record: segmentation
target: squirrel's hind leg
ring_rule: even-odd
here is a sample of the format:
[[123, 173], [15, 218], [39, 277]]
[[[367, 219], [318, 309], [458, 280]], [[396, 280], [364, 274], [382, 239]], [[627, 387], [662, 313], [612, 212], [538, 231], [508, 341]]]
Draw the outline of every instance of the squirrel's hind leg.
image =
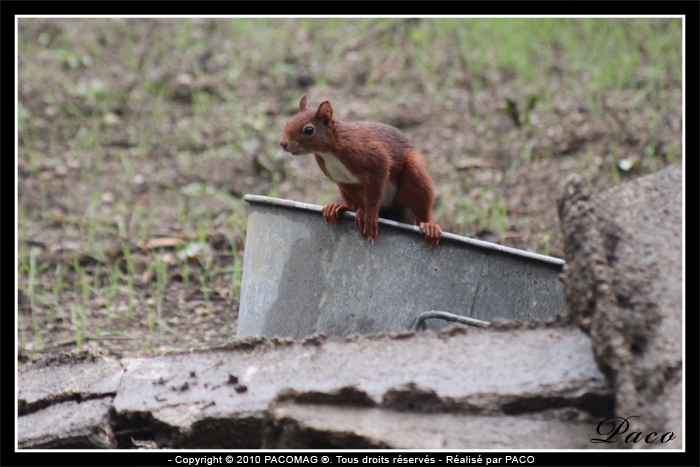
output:
[[415, 223], [419, 226], [421, 234], [423, 234], [425, 243], [430, 247], [437, 245], [441, 237], [442, 232], [439, 226], [431, 221], [431, 214], [434, 201], [434, 192], [432, 182], [426, 168], [423, 157], [416, 149], [405, 154], [405, 165], [400, 175], [401, 183], [397, 190], [396, 199], [398, 203], [407, 207], [415, 215]]

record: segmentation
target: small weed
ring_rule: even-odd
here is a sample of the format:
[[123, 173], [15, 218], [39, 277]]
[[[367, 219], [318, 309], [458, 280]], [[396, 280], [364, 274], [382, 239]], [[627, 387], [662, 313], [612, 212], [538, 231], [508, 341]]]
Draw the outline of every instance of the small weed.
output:
[[123, 247], [123, 253], [127, 263], [127, 270], [126, 274], [127, 282], [127, 306], [125, 316], [127, 323], [130, 323], [132, 314], [133, 307], [134, 285], [134, 278], [136, 273], [134, 268], [134, 264], [132, 259], [130, 250], [126, 247]]
[[[19, 103], [17, 110], [17, 121], [18, 129], [21, 135], [28, 130], [32, 126], [30, 125], [31, 119], [31, 112]], [[28, 140], [30, 139], [28, 134], [24, 133], [24, 139]]]
[[612, 170], [613, 178], [615, 185], [619, 184], [621, 180], [619, 165], [620, 159], [619, 149], [617, 144], [612, 144], [610, 150], [612, 157]]
[[37, 313], [35, 288], [37, 277], [37, 269], [36, 258], [40, 251], [38, 248], [32, 248], [30, 252], [29, 267], [28, 275], [29, 273], [27, 292], [29, 297], [32, 321], [32, 325], [34, 330], [34, 340], [38, 346], [41, 342], [40, 328], [36, 313]]
[[98, 340], [101, 346], [104, 346], [104, 339], [102, 335], [100, 327], [96, 324], [94, 324], [93, 327], [94, 330]]
[[492, 229], [499, 234], [500, 238], [502, 239], [507, 227], [508, 221], [507, 210], [507, 206], [505, 200], [501, 198], [496, 201], [492, 206], [490, 213], [490, 224]]
[[153, 254], [156, 273], [156, 279], [157, 283], [156, 292], [157, 290], [156, 297], [157, 315], [160, 323], [162, 319], [163, 315], [162, 316], [163, 301], [165, 297], [165, 289], [167, 281], [167, 266], [163, 259], [154, 252]]
[[550, 255], [551, 236], [551, 232], [546, 232], [538, 243], [537, 253], [544, 255]]
[[189, 284], [189, 278], [190, 274], [189, 267], [190, 269], [189, 263], [186, 259], [183, 263], [183, 267], [182, 271], [183, 281], [185, 284]]
[[666, 146], [664, 151], [664, 155], [666, 160], [669, 164], [673, 164], [678, 163], [681, 159], [678, 154], [682, 154], [679, 145], [673, 143]]
[[587, 148], [586, 153], [586, 168], [589, 174], [593, 173], [595, 169], [595, 161], [594, 156], [593, 147], [589, 145]]
[[534, 115], [532, 113], [536, 104], [540, 99], [539, 95], [535, 94], [530, 95], [526, 104], [524, 112], [521, 113], [518, 108], [518, 102], [510, 98], [505, 98], [505, 106], [504, 110], [514, 123], [518, 127], [535, 123]]
[[232, 268], [232, 282], [231, 286], [235, 296], [240, 298], [240, 294], [242, 282], [242, 266], [241, 261], [238, 260], [238, 248], [236, 243], [233, 238], [229, 238], [229, 242], [232, 252], [233, 263]]
[[119, 158], [122, 165], [122, 168], [127, 179], [128, 180], [133, 180], [135, 174], [132, 162], [130, 156], [125, 152], [119, 152]]
[[155, 315], [150, 307], [147, 313], [148, 340], [148, 347], [151, 351], [154, 346], [155, 320]]
[[71, 317], [71, 322], [75, 330], [76, 342], [76, 347], [81, 347], [85, 338], [85, 329], [87, 321], [87, 314], [85, 308], [75, 303], [70, 303]]
[[63, 265], [60, 263], [58, 263], [51, 281], [52, 294], [57, 297], [63, 290]]
[[280, 193], [278, 184], [275, 183], [270, 189], [268, 192], [267, 196], [275, 198], [280, 198]]
[[197, 269], [198, 276], [200, 283], [200, 289], [202, 292], [204, 297], [207, 310], [210, 310], [210, 288], [208, 285], [208, 281], [201, 269]]

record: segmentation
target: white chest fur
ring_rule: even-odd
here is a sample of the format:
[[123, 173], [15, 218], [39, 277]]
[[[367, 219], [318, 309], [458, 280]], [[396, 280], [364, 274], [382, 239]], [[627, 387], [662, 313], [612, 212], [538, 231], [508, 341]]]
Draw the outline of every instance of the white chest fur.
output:
[[388, 180], [387, 179], [384, 189], [380, 203], [380, 207], [386, 207], [390, 206], [396, 194], [396, 188], [397, 188], [395, 184]]
[[361, 182], [348, 170], [338, 158], [331, 154], [323, 153], [316, 153], [324, 162], [326, 170], [334, 182], [339, 183], [357, 184]]
[[[333, 181], [337, 183], [359, 184], [360, 182], [343, 164], [334, 154], [316, 153], [324, 162], [325, 168]], [[396, 194], [397, 185], [388, 180], [387, 179], [380, 202], [380, 207], [387, 207], [391, 204]]]

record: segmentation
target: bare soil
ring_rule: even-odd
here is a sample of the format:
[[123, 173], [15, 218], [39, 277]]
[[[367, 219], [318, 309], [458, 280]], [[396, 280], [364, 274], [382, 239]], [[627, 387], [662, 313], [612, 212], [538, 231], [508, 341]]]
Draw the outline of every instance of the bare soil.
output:
[[[310, 52], [318, 44], [298, 27], [279, 28], [293, 44], [284, 63], [265, 51], [245, 50], [222, 29], [221, 21], [149, 19], [93, 20], [44, 18], [19, 20], [19, 101], [25, 112], [18, 151], [19, 251], [18, 348], [22, 356], [89, 345], [124, 358], [223, 344], [236, 336], [240, 263], [245, 260], [245, 193], [270, 195], [317, 204], [332, 200], [337, 192], [310, 158], [295, 158], [277, 151], [277, 141], [301, 94], [306, 93], [312, 106], [329, 97], [340, 119], [378, 121], [399, 127], [425, 155], [437, 192], [435, 220], [447, 231], [561, 258], [562, 240], [554, 202], [570, 172], [582, 173], [598, 192], [681, 160], [681, 81], [666, 77], [639, 75], [637, 85], [591, 99], [571, 85], [572, 76], [564, 68], [541, 70], [550, 96], [535, 107], [537, 120], [519, 125], [504, 109], [508, 97], [522, 110], [535, 88], [523, 87], [507, 69], [491, 71], [478, 89], [473, 89], [469, 72], [446, 90], [425, 84], [417, 74], [400, 71], [414, 53], [408, 44], [387, 52], [384, 40], [403, 45], [411, 23], [378, 24], [370, 35], [327, 47], [323, 53], [337, 57], [324, 77], [314, 73]], [[188, 257], [177, 252], [201, 238], [210, 247]], [[659, 108], [647, 89], [655, 87], [668, 105]], [[182, 43], [182, 28], [187, 27], [192, 43]]]

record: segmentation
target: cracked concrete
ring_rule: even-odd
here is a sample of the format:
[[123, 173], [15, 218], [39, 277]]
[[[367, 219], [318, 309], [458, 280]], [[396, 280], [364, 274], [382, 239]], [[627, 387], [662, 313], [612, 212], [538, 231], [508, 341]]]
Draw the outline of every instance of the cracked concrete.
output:
[[[29, 365], [20, 366], [18, 371], [20, 381], [31, 375], [32, 384], [18, 386], [18, 409], [19, 415], [36, 411], [51, 404], [72, 400], [79, 401], [109, 395], [115, 395], [124, 370], [121, 362], [113, 358], [105, 358], [99, 353], [87, 350], [79, 350], [38, 358]], [[70, 367], [71, 371], [67, 372], [65, 367]]]
[[374, 449], [392, 448], [397, 449], [513, 449], [590, 449], [589, 439], [595, 431], [595, 423], [561, 421], [556, 419], [538, 420], [525, 417], [514, 417], [467, 415], [456, 413], [414, 413], [385, 410], [378, 408], [353, 408], [323, 405], [285, 405], [273, 409], [266, 430], [263, 448], [312, 449], [317, 447], [355, 449], [369, 448]]
[[[394, 414], [448, 414], [468, 418], [476, 416], [494, 418], [494, 425], [506, 427], [513, 414], [531, 415], [550, 411], [548, 418], [562, 424], [575, 424], [573, 434], [584, 425], [612, 413], [612, 394], [602, 373], [596, 367], [587, 337], [576, 328], [541, 325], [534, 329], [497, 330], [457, 327], [438, 332], [367, 335], [329, 341], [318, 335], [301, 341], [290, 339], [247, 338], [225, 347], [196, 352], [168, 354], [155, 358], [124, 361], [124, 369], [116, 368], [113, 359], [95, 356], [93, 361], [68, 360], [45, 367], [28, 367], [20, 373], [20, 387], [57, 387], [57, 393], [44, 392], [49, 406], [67, 394], [88, 394], [95, 382], [72, 378], [73, 384], [62, 387], [50, 379], [69, 379], [73, 373], [82, 374], [89, 368], [114, 368], [105, 378], [112, 383], [118, 374], [118, 386], [111, 405], [112, 447], [127, 447], [129, 438], [155, 440], [159, 446], [185, 448], [258, 448], [264, 444], [283, 445], [279, 438], [265, 439], [266, 428], [279, 422], [278, 405], [306, 407], [310, 404], [386, 412], [386, 424], [396, 419]], [[30, 447], [35, 435], [19, 430], [23, 446]], [[368, 445], [396, 445], [393, 441], [372, 439]], [[572, 439], [570, 446], [579, 446], [587, 439]], [[112, 394], [115, 386], [104, 384], [106, 394]], [[460, 444], [459, 437], [449, 440], [449, 446]], [[83, 403], [73, 402], [73, 409], [80, 410]], [[31, 413], [38, 417], [45, 409]], [[40, 407], [34, 394], [34, 407]], [[106, 447], [96, 442], [94, 447]]]
[[71, 449], [109, 448], [116, 446], [112, 428], [110, 411], [113, 406], [113, 397], [106, 396], [100, 398], [92, 399], [81, 402], [71, 401], [50, 404], [44, 409], [18, 418], [18, 448], [48, 449], [52, 448]]

